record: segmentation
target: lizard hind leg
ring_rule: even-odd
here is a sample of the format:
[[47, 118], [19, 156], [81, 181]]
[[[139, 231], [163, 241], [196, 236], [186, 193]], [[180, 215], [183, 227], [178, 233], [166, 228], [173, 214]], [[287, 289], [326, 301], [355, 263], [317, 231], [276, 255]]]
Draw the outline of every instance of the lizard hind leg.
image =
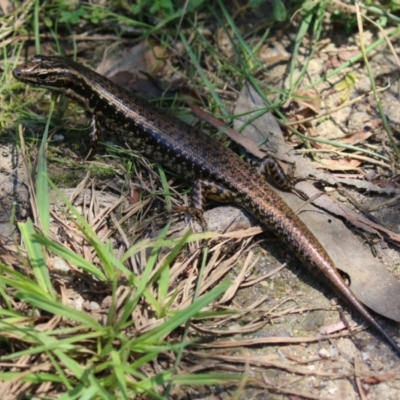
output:
[[194, 182], [191, 206], [181, 206], [173, 208], [173, 212], [187, 212], [199, 222], [204, 229], [206, 226], [203, 216], [206, 200], [211, 199], [220, 202], [234, 202], [236, 194], [222, 185], [214, 181], [203, 179], [199, 179]]
[[267, 156], [258, 164], [257, 169], [260, 175], [266, 176], [270, 176], [276, 186], [281, 189], [287, 191], [291, 191], [294, 181], [294, 166], [291, 167], [288, 174], [285, 173], [282, 168], [275, 159], [270, 156]]

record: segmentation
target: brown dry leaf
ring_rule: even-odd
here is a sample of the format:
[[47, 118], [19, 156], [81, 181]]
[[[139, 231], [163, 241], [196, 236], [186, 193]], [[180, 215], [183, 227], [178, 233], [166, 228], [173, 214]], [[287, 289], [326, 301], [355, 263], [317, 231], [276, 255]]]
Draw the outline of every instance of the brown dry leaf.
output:
[[339, 320], [339, 321], [326, 325], [320, 327], [318, 330], [321, 334], [326, 335], [327, 335], [346, 329], [346, 326], [343, 321]]
[[370, 385], [377, 384], [381, 382], [384, 382], [397, 378], [398, 374], [396, 373], [385, 373], [381, 374], [373, 373], [370, 377], [363, 379], [363, 382]]
[[[375, 123], [370, 123], [368, 130], [364, 129], [359, 130], [342, 138], [335, 140], [338, 142], [351, 145], [355, 145], [361, 143], [365, 141], [373, 135], [373, 130], [379, 125]], [[336, 151], [337, 147], [328, 144], [317, 142], [310, 142], [311, 146], [318, 149], [331, 149]], [[309, 136], [318, 136], [318, 133], [312, 128], [308, 128]], [[322, 166], [315, 165], [320, 168]]]
[[171, 75], [169, 65], [166, 61], [167, 58], [172, 57], [172, 54], [159, 46], [153, 45], [148, 42], [144, 41], [130, 49], [119, 52], [117, 57], [105, 57], [96, 69], [97, 72], [109, 78], [119, 85], [124, 87], [129, 90], [137, 92], [141, 94], [148, 99], [158, 98], [164, 95], [172, 95], [182, 86], [184, 82], [176, 80], [172, 88], [170, 81], [166, 84], [159, 80], [159, 77], [167, 77]]
[[304, 90], [298, 89], [293, 95], [293, 101], [297, 103], [300, 107], [300, 110], [308, 109], [310, 112], [303, 112], [304, 118], [308, 118], [312, 115], [316, 115], [320, 113], [321, 99], [317, 91], [313, 89]]
[[[321, 100], [318, 93], [313, 89], [309, 89], [306, 91], [300, 89], [294, 93], [292, 98], [287, 101], [284, 107], [285, 108], [291, 124], [294, 127], [303, 131], [307, 131], [309, 136], [317, 136], [315, 130], [310, 123], [302, 123], [301, 121], [315, 116], [320, 113]], [[297, 141], [298, 139], [296, 135], [291, 135], [291, 140]], [[314, 146], [316, 142], [312, 142]], [[320, 145], [316, 144], [317, 148]]]
[[156, 45], [147, 49], [143, 56], [146, 67], [145, 71], [146, 71], [153, 75], [159, 74], [165, 68], [166, 64], [165, 60], [168, 56], [168, 53], [166, 49]]
[[323, 158], [322, 163], [318, 163], [314, 162], [313, 164], [314, 164], [316, 168], [323, 168], [328, 169], [334, 171], [347, 171], [356, 169], [361, 165], [361, 161], [352, 159], [344, 158], [336, 160], [334, 159], [324, 159]]
[[373, 132], [371, 131], [360, 130], [356, 132], [349, 135], [347, 135], [343, 138], [342, 138], [337, 141], [345, 144], [354, 145], [355, 145], [363, 142], [373, 135]]
[[[319, 135], [315, 128], [311, 126], [309, 127], [307, 127], [308, 136], [312, 137], [316, 137], [319, 136]], [[310, 143], [317, 144], [318, 144], [318, 142], [312, 142]]]
[[209, 113], [205, 112], [197, 106], [193, 104], [189, 104], [190, 107], [194, 114], [202, 120], [207, 122], [212, 125], [219, 130], [224, 132], [224, 133], [238, 144], [242, 146], [246, 151], [256, 156], [256, 157], [263, 158], [265, 155], [265, 153], [259, 150], [261, 149], [254, 143], [254, 141], [243, 136], [233, 129], [226, 126], [223, 122], [219, 120]]
[[289, 60], [291, 56], [286, 50], [282, 44], [276, 42], [271, 45], [267, 44], [262, 47], [258, 55], [259, 60], [266, 66], [269, 67], [280, 62]]
[[131, 187], [130, 194], [128, 200], [130, 204], [135, 204], [139, 202], [141, 198], [141, 190], [138, 188]]
[[118, 53], [118, 56], [114, 57], [105, 57], [99, 65], [97, 66], [96, 71], [101, 74], [108, 77], [112, 76], [121, 71], [127, 71], [139, 74], [141, 70], [154, 75], [159, 73], [166, 65], [165, 59], [169, 54], [158, 46], [152, 46], [148, 41], [144, 41], [127, 50]]

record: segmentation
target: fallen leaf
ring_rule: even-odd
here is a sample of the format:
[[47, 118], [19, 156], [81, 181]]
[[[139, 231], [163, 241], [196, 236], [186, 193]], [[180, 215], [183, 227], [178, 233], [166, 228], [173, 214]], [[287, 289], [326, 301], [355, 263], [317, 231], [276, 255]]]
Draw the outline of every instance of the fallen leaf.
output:
[[335, 333], [344, 329], [346, 329], [346, 326], [343, 321], [339, 320], [339, 321], [327, 325], [321, 326], [318, 330], [319, 332], [324, 335], [328, 335], [334, 333]]
[[376, 384], [394, 379], [398, 377], [398, 374], [396, 373], [385, 373], [379, 374], [377, 373], [367, 378], [363, 379], [363, 382], [370, 385]]
[[248, 152], [259, 158], [265, 157], [265, 153], [261, 151], [259, 147], [255, 143], [255, 142], [238, 133], [238, 132], [231, 128], [227, 127], [225, 123], [219, 120], [212, 115], [204, 111], [197, 106], [193, 104], [188, 104], [196, 116], [198, 116], [200, 119], [209, 123], [219, 130], [223, 131], [230, 138], [240, 145]]
[[168, 55], [167, 51], [162, 49], [157, 46], [152, 46], [148, 41], [144, 41], [123, 52], [119, 52], [118, 56], [110, 57], [105, 57], [96, 69], [97, 72], [107, 77], [113, 76], [121, 71], [126, 71], [140, 75], [141, 70], [153, 75], [159, 74], [163, 67], [166, 66], [166, 59]]
[[361, 161], [352, 159], [343, 158], [335, 160], [336, 159], [324, 159], [323, 158], [322, 163], [313, 162], [316, 168], [323, 168], [335, 171], [339, 170], [341, 171], [345, 171], [357, 169], [361, 164]]
[[361, 143], [365, 141], [374, 134], [373, 133], [372, 131], [366, 131], [363, 129], [358, 131], [351, 134], [345, 136], [345, 137], [338, 140], [337, 141], [341, 143], [352, 145], [357, 145], [355, 144]]
[[297, 102], [302, 108], [310, 109], [315, 115], [320, 113], [321, 98], [316, 90], [312, 89], [304, 90], [300, 90], [299, 88], [293, 95], [293, 101]]

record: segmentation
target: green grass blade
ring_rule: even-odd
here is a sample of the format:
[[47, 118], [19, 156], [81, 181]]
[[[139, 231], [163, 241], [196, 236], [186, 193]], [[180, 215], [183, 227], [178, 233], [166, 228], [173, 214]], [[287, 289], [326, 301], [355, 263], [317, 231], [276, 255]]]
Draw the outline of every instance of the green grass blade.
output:
[[165, 260], [159, 272], [154, 277], [156, 280], [158, 277], [158, 301], [162, 306], [160, 313], [158, 316], [160, 318], [166, 315], [167, 309], [166, 299], [168, 294], [170, 283], [170, 265], [177, 256], [182, 249], [187, 243], [190, 236], [192, 232], [189, 229], [182, 237], [178, 242], [172, 249]]
[[[57, 339], [57, 335], [61, 332], [59, 330], [51, 332], [41, 332], [31, 328], [31, 327], [6, 326], [3, 324], [2, 329], [6, 332], [12, 332], [17, 337], [24, 341], [33, 343], [33, 345], [29, 348], [6, 355], [2, 355], [2, 360], [10, 360], [17, 359], [20, 357], [58, 350], [68, 351], [78, 353], [86, 353], [89, 351], [79, 343], [95, 339], [107, 337], [110, 333], [109, 329], [104, 328], [97, 330], [71, 336], [64, 339]], [[83, 326], [79, 325], [78, 329], [82, 330], [87, 330], [87, 326]]]
[[41, 286], [39, 284], [28, 277], [0, 263], [0, 271], [4, 273], [0, 277], [0, 282], [11, 287], [13, 287], [19, 291], [26, 291], [31, 293], [35, 293], [40, 296], [44, 298], [52, 298], [52, 296]]
[[118, 261], [116, 263], [116, 259], [105, 244], [101, 242], [91, 227], [75, 208], [54, 184], [54, 183], [49, 180], [50, 185], [57, 195], [65, 204], [68, 209], [74, 216], [76, 220], [75, 222], [78, 227], [92, 246], [93, 246], [97, 254], [100, 259], [105, 272], [108, 279], [113, 280], [115, 279], [116, 266], [128, 277], [134, 275], [123, 264]]
[[72, 400], [80, 398], [79, 399], [79, 400], [86, 399], [97, 399], [96, 395], [97, 393], [97, 388], [93, 387], [89, 387], [89, 388], [83, 385], [77, 385], [72, 389], [65, 393], [59, 397], [58, 396], [58, 400]]
[[179, 32], [179, 36], [185, 49], [188, 54], [191, 61], [197, 72], [201, 78], [204, 84], [221, 111], [222, 115], [226, 116], [230, 114], [229, 113], [218, 95], [215, 90], [213, 85], [208, 78], [200, 64], [199, 60], [195, 54], [194, 54], [192, 46], [190, 46], [185, 36], [182, 32]]
[[81, 256], [77, 254], [68, 248], [45, 237], [38, 234], [33, 234], [32, 238], [45, 247], [49, 251], [59, 256], [68, 262], [76, 266], [93, 275], [97, 278], [102, 281], [107, 281], [107, 277], [101, 270], [91, 263], [86, 260]]
[[65, 386], [68, 390], [72, 389], [72, 385], [66, 375], [67, 373], [56, 359], [56, 358], [52, 353], [52, 352], [47, 351], [46, 354], [49, 358], [55, 368], [58, 381], [65, 385]]
[[53, 300], [44, 298], [31, 293], [21, 292], [18, 296], [23, 300], [34, 306], [51, 313], [55, 315], [59, 315], [71, 320], [82, 323], [88, 327], [92, 328], [94, 330], [99, 330], [103, 328], [99, 323], [88, 314]]
[[205, 374], [185, 374], [179, 375], [172, 377], [173, 384], [184, 385], [214, 385], [227, 384], [227, 382], [240, 381], [244, 380], [244, 376], [239, 374], [231, 374], [213, 373]]
[[29, 220], [25, 223], [19, 223], [18, 226], [27, 251], [28, 257], [39, 286], [45, 291], [52, 297], [55, 298], [55, 293], [49, 276], [48, 269], [46, 263], [46, 258], [42, 251], [40, 244], [32, 239], [35, 232], [32, 222]]
[[39, 19], [40, 3], [42, 3], [38, 0], [36, 0], [34, 4], [34, 20], [33, 18], [34, 23], [33, 25], [34, 29], [35, 47], [36, 54], [40, 54], [40, 24]]
[[131, 339], [129, 346], [135, 346], [142, 343], [147, 342], [147, 343], [157, 341], [164, 337], [173, 330], [180, 326], [199, 312], [203, 308], [209, 304], [228, 289], [230, 285], [230, 282], [223, 282], [214, 288], [184, 310], [179, 311], [171, 318], [159, 326], [137, 338]]
[[123, 372], [123, 367], [122, 369], [123, 364], [119, 353], [113, 350], [110, 354], [113, 364], [114, 364], [113, 369], [117, 383], [118, 386], [120, 390], [121, 399], [128, 400], [129, 400], [128, 390], [126, 381]]
[[[105, 390], [100, 382], [94, 377], [92, 373], [91, 372], [88, 376], [88, 384], [90, 385], [88, 391], [92, 392], [92, 388], [97, 390], [96, 391], [96, 395], [105, 400], [115, 400], [115, 396], [109, 393]], [[86, 400], [91, 400], [93, 397], [92, 393], [86, 393], [80, 398]]]
[[[156, 263], [161, 247], [153, 247], [147, 262], [146, 267], [141, 276], [137, 281], [136, 285], [136, 289], [135, 293], [130, 301], [125, 305], [124, 310], [120, 319], [117, 325], [117, 329], [121, 329], [122, 325], [126, 322], [149, 284], [149, 280], [152, 272]], [[148, 299], [152, 305], [156, 310], [160, 310], [160, 306], [157, 300], [153, 296], [149, 296]], [[158, 239], [164, 239], [168, 232], [169, 228], [169, 224], [167, 224], [161, 231]]]
[[50, 203], [49, 196], [48, 177], [46, 153], [47, 149], [48, 134], [51, 118], [53, 113], [55, 98], [53, 95], [44, 133], [39, 150], [38, 155], [37, 175], [36, 182], [36, 201], [41, 228], [46, 237], [49, 233], [50, 225]]
[[272, 4], [273, 6], [273, 11], [274, 19], [277, 21], [282, 22], [286, 20], [287, 16], [286, 8], [285, 7], [284, 3], [280, 0], [273, 0]]
[[172, 210], [171, 195], [167, 178], [164, 170], [159, 164], [157, 167], [160, 178], [165, 200], [166, 205], [165, 203], [166, 210], [170, 211]]
[[73, 374], [78, 380], [82, 381], [84, 378], [85, 373], [85, 369], [81, 365], [71, 358], [67, 356], [64, 352], [57, 350], [53, 352], [55, 353], [55, 354], [66, 367], [68, 368], [69, 372]]
[[[296, 83], [293, 81], [294, 77], [294, 73], [298, 63], [298, 56], [299, 50], [304, 38], [308, 31], [312, 22], [314, 14], [311, 8], [301, 20], [300, 26], [295, 40], [295, 44], [292, 55], [289, 70], [290, 85], [290, 89], [293, 93], [297, 89], [297, 85], [300, 79], [297, 79]], [[305, 72], [303, 67], [303, 74]]]

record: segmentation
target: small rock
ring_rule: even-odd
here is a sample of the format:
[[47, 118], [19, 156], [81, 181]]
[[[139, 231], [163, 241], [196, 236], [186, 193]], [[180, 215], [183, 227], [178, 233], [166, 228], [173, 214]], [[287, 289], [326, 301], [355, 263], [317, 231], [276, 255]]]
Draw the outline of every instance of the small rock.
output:
[[368, 76], [364, 76], [362, 77], [356, 81], [355, 88], [360, 94], [367, 93], [371, 91], [371, 84], [370, 80]]
[[55, 257], [54, 263], [53, 266], [53, 271], [56, 271], [65, 273], [69, 272], [71, 268], [70, 267], [63, 259], [59, 257]]
[[61, 142], [65, 140], [65, 136], [62, 134], [55, 134], [52, 136], [52, 140], [54, 141]]
[[75, 297], [73, 304], [74, 304], [74, 308], [77, 310], [82, 311], [83, 309], [83, 305], [84, 301], [82, 297], [77, 297], [76, 299]]
[[318, 353], [321, 358], [326, 359], [330, 358], [331, 354], [327, 349], [323, 348], [321, 349], [320, 349]]
[[91, 301], [89, 304], [89, 310], [94, 311], [98, 310], [99, 308], [100, 310], [100, 306], [97, 302]]

